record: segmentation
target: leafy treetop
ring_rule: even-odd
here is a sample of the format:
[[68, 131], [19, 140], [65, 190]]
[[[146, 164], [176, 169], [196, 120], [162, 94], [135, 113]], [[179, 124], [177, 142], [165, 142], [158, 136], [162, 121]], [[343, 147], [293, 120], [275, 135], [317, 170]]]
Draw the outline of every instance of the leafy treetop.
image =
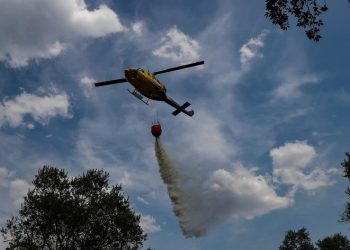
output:
[[9, 243], [9, 249], [116, 249], [131, 250], [141, 248], [146, 237], [140, 226], [140, 216], [134, 214], [129, 205], [128, 199], [123, 196], [121, 186], [108, 186], [108, 173], [101, 170], [89, 170], [81, 176], [69, 178], [66, 171], [45, 165], [38, 173], [33, 181], [34, 186], [26, 195], [18, 215], [11, 218], [1, 230], [3, 236]]

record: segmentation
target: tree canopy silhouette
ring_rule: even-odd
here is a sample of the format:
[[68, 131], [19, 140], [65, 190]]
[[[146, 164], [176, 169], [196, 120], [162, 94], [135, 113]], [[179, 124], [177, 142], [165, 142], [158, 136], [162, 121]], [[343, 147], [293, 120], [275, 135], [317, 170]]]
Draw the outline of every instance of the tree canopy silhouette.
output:
[[[345, 152], [346, 158], [341, 164], [343, 168], [344, 173], [344, 177], [348, 179], [350, 182], [350, 152], [347, 152], [346, 154]], [[349, 199], [346, 203], [345, 207], [345, 211], [344, 211], [342, 216], [341, 219], [342, 222], [349, 222], [350, 220], [350, 202]], [[348, 186], [345, 192], [348, 197], [348, 200], [350, 197], [350, 186]]]
[[297, 231], [291, 230], [287, 232], [283, 241], [279, 248], [279, 250], [316, 250], [311, 241], [309, 234], [309, 233], [304, 227]]
[[289, 21], [291, 16], [295, 17], [297, 21], [296, 26], [299, 27], [304, 28], [307, 36], [311, 40], [318, 42], [322, 36], [319, 34], [320, 28], [323, 24], [323, 22], [319, 15], [328, 10], [328, 8], [324, 2], [319, 4], [320, 0], [266, 0], [266, 9], [265, 16], [269, 18], [273, 24], [279, 25], [281, 29], [286, 30], [291, 26]]
[[108, 180], [108, 173], [101, 170], [89, 170], [81, 176], [72, 178], [68, 177], [67, 172], [53, 167], [44, 166], [38, 173], [33, 181], [33, 188], [28, 191], [18, 215], [8, 220], [5, 226], [1, 230], [3, 236], [9, 243], [9, 249], [121, 249], [125, 250], [141, 248], [146, 237], [140, 226], [140, 216], [134, 214], [129, 205], [128, 199], [123, 195], [121, 186], [115, 186], [109, 187]]
[[339, 233], [338, 233], [331, 236], [328, 236], [323, 239], [316, 242], [316, 244], [320, 250], [336, 250], [334, 249], [341, 250], [349, 250], [350, 248], [350, 242], [347, 238], [347, 237]]
[[331, 236], [328, 236], [323, 239], [317, 241], [316, 244], [317, 247], [314, 246], [310, 238], [308, 231], [304, 227], [296, 231], [290, 230], [286, 233], [283, 241], [278, 250], [350, 250], [350, 242], [347, 237], [339, 233], [335, 234]]

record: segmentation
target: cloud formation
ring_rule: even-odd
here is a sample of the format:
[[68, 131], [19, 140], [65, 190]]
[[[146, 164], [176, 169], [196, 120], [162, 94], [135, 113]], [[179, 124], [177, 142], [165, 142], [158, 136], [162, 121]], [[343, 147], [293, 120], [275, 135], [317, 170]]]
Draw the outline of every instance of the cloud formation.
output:
[[80, 87], [82, 88], [83, 92], [86, 97], [90, 96], [92, 90], [94, 85], [93, 84], [97, 81], [93, 78], [91, 78], [87, 76], [84, 76], [80, 78], [79, 83]]
[[293, 193], [299, 188], [303, 188], [304, 190], [311, 191], [334, 184], [330, 177], [338, 172], [332, 168], [327, 171], [314, 167], [312, 168], [308, 166], [317, 155], [315, 149], [304, 141], [297, 141], [292, 143], [286, 143], [282, 146], [271, 150], [270, 153], [273, 163], [273, 175], [277, 182], [281, 184], [292, 186], [291, 194]]
[[274, 90], [274, 96], [280, 98], [287, 99], [291, 99], [297, 97], [301, 95], [300, 88], [306, 85], [311, 84], [315, 84], [319, 82], [320, 81], [320, 77], [316, 76], [317, 75], [307, 74], [301, 75], [295, 72], [284, 72], [281, 77], [283, 82]]
[[8, 169], [4, 167], [0, 167], [0, 187], [7, 187], [9, 182], [9, 178], [14, 174], [12, 173], [8, 170]]
[[[178, 138], [180, 145], [186, 145], [186, 149], [190, 149], [191, 156], [192, 154], [199, 155], [208, 160], [216, 161], [217, 160], [224, 161], [229, 159], [229, 157], [235, 154], [237, 149], [236, 146], [229, 143], [224, 133], [222, 132], [223, 130], [222, 124], [219, 119], [215, 117], [208, 112], [203, 111], [199, 110], [196, 115], [201, 116], [201, 119], [195, 120], [184, 120], [184, 126], [188, 132], [187, 136], [183, 136], [180, 138]], [[186, 152], [182, 153], [186, 155]]]
[[117, 14], [106, 5], [100, 5], [98, 9], [88, 10], [84, 0], [65, 0], [67, 1], [53, 0], [49, 1], [43, 0], [33, 0], [21, 1], [5, 0], [0, 2], [1, 15], [0, 18], [0, 61], [6, 61], [12, 67], [22, 67], [28, 65], [29, 59], [52, 58], [60, 54], [69, 44], [73, 40], [85, 37], [101, 37], [109, 34], [126, 30], [120, 22]]
[[27, 193], [31, 185], [25, 180], [17, 178], [14, 178], [14, 173], [9, 171], [7, 168], [1, 166], [0, 171], [0, 188], [6, 188], [12, 201], [14, 206], [19, 209], [21, 203], [23, 202], [23, 198]]
[[219, 169], [214, 171], [205, 178], [192, 178], [185, 180], [184, 186], [186, 203], [186, 207], [183, 208], [186, 219], [182, 219], [182, 225], [185, 235], [190, 236], [201, 236], [214, 224], [222, 221], [228, 218], [235, 219], [250, 219], [270, 212], [277, 209], [285, 208], [293, 204], [293, 198], [285, 196], [279, 196], [274, 189], [267, 177], [257, 174], [255, 169], [248, 169], [240, 163], [236, 163], [231, 170]]
[[144, 22], [140, 21], [133, 23], [131, 26], [132, 31], [136, 33], [136, 34], [140, 36], [143, 35], [144, 29], [145, 29], [145, 25]]
[[169, 29], [166, 35], [161, 39], [160, 43], [160, 47], [154, 50], [153, 53], [156, 56], [173, 60], [175, 62], [182, 63], [186, 63], [197, 59], [200, 57], [199, 52], [200, 47], [198, 42], [187, 35], [180, 30], [175, 26], [173, 28]]
[[68, 95], [64, 92], [59, 94], [49, 94], [45, 96], [40, 96], [24, 92], [12, 99], [4, 99], [0, 104], [0, 126], [8, 125], [14, 128], [19, 126], [23, 126], [29, 128], [33, 128], [34, 124], [30, 122], [26, 121], [27, 116], [31, 117], [33, 121], [38, 122], [42, 124], [47, 124], [50, 119], [54, 117], [59, 116], [66, 118], [71, 118], [72, 114], [69, 112], [69, 108], [70, 104]]
[[[215, 167], [208, 171], [207, 163], [203, 163], [200, 171], [192, 174], [182, 169], [172, 160], [158, 138], [155, 145], [156, 154], [160, 170], [160, 174], [164, 182], [167, 186], [169, 196], [173, 204], [173, 211], [178, 216], [180, 225], [184, 235], [188, 237], [199, 237], [206, 233], [211, 226], [228, 218], [239, 219], [251, 219], [257, 216], [262, 215], [274, 210], [287, 207], [293, 203], [293, 198], [289, 197], [283, 197], [278, 195], [268, 177], [257, 174], [257, 169], [249, 169], [245, 167], [240, 163], [235, 164], [232, 169], [228, 170]], [[186, 170], [193, 168], [193, 166], [186, 166]], [[200, 147], [204, 144], [196, 144]]]
[[140, 225], [142, 229], [145, 233], [151, 233], [160, 231], [161, 229], [160, 225], [157, 224], [155, 218], [153, 216], [149, 215], [141, 215]]
[[[256, 173], [257, 169], [248, 169], [240, 163], [234, 165], [232, 171], [221, 169], [215, 171], [210, 178], [210, 188], [214, 196], [220, 193], [225, 195], [220, 197], [221, 201], [222, 209], [229, 211], [232, 217], [237, 218], [244, 217], [242, 218], [250, 219], [256, 216], [264, 214], [273, 210], [286, 207], [294, 201], [287, 197], [282, 197], [278, 196], [273, 187], [266, 176], [260, 175]], [[228, 203], [224, 201], [233, 201]]]
[[26, 195], [31, 185], [26, 181], [22, 179], [15, 179], [11, 181], [9, 185], [9, 190], [10, 196], [13, 200], [14, 205], [15, 205], [18, 209], [23, 201], [24, 196]]
[[242, 66], [246, 66], [247, 65], [252, 61], [257, 58], [263, 58], [263, 54], [259, 50], [264, 46], [264, 42], [265, 38], [268, 33], [268, 31], [264, 30], [256, 37], [249, 39], [247, 43], [243, 44], [239, 51], [240, 53], [240, 61]]
[[[324, 170], [314, 165], [310, 166], [317, 156], [316, 149], [304, 141], [288, 142], [280, 147], [272, 148], [270, 152], [272, 163], [272, 173], [261, 173], [261, 169], [244, 166], [241, 162], [229, 163], [235, 156], [228, 151], [222, 150], [232, 147], [225, 139], [212, 144], [220, 146], [216, 149], [210, 142], [208, 136], [217, 133], [216, 137], [221, 138], [222, 130], [212, 126], [213, 121], [209, 120], [206, 125], [211, 128], [210, 132], [197, 127], [198, 133], [190, 133], [193, 140], [182, 144], [187, 145], [183, 152], [180, 148], [174, 154], [168, 154], [162, 146], [156, 153], [162, 177], [168, 188], [169, 196], [173, 204], [173, 211], [179, 218], [180, 225], [185, 236], [192, 237], [202, 236], [215, 224], [228, 219], [252, 219], [278, 209], [286, 208], [294, 204], [296, 191], [301, 188], [309, 192], [313, 192], [319, 189], [334, 184], [332, 177], [338, 172], [334, 169]], [[278, 188], [282, 186], [288, 191], [284, 194], [278, 193]], [[193, 159], [193, 152], [200, 157]], [[191, 126], [186, 128], [191, 132]], [[186, 155], [187, 150], [192, 155]], [[174, 161], [180, 158], [180, 162]], [[176, 158], [170, 159], [172, 155]], [[162, 173], [166, 169], [166, 174]]]

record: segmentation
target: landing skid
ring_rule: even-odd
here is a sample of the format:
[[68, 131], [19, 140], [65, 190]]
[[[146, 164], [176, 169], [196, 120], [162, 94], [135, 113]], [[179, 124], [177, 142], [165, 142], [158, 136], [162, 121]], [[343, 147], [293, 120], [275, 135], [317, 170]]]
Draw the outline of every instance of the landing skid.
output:
[[131, 92], [128, 88], [128, 92], [130, 93], [138, 99], [147, 105], [149, 105], [149, 99], [147, 99], [147, 101], [144, 100], [142, 95], [135, 89], [132, 91]]

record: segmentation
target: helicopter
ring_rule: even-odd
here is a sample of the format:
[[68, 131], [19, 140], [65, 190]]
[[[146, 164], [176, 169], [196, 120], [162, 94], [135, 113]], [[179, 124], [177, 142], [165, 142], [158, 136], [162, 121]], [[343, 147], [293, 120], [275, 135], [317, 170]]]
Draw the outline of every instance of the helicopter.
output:
[[[191, 67], [202, 65], [204, 64], [204, 61], [200, 61], [193, 63], [187, 64], [159, 71], [153, 72], [148, 71], [141, 68], [128, 68], [124, 70], [125, 78], [118, 79], [100, 82], [95, 83], [96, 88], [97, 87], [128, 82], [135, 88], [131, 91], [128, 89], [130, 93], [147, 105], [150, 99], [158, 101], [163, 101], [171, 106], [176, 110], [171, 113], [175, 116], [182, 112], [191, 117], [195, 114], [193, 110], [186, 110], [186, 108], [190, 106], [190, 102], [186, 102], [182, 105], [179, 104], [166, 94], [166, 88], [164, 84], [158, 80], [155, 76], [161, 74]], [[144, 100], [144, 97], [148, 98], [148, 100]]]

